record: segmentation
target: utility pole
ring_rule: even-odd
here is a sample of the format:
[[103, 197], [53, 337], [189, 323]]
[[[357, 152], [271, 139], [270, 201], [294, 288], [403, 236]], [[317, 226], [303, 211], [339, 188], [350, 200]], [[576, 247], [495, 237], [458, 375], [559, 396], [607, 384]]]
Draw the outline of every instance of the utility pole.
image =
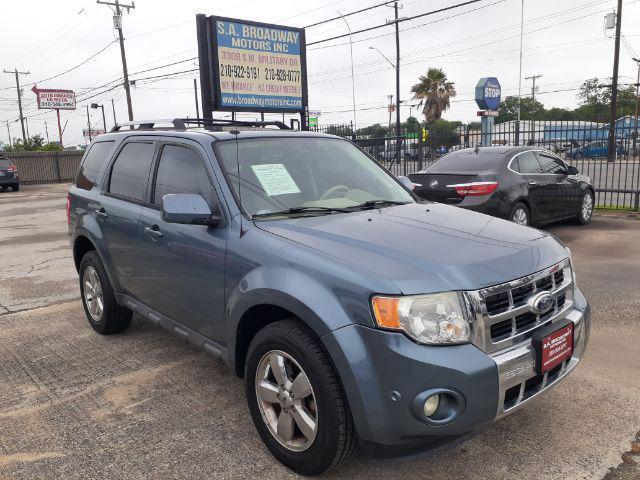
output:
[[92, 109], [95, 109], [99, 108], [102, 110], [102, 114], [103, 124], [104, 133], [107, 133], [106, 121], [105, 116], [104, 105], [95, 103], [92, 103], [91, 106]]
[[115, 14], [113, 18], [114, 26], [118, 31], [122, 63], [123, 71], [124, 86], [126, 95], [129, 121], [133, 121], [133, 114], [127, 66], [122, 27], [122, 22], [121, 7], [127, 9], [127, 14], [132, 9], [136, 8], [134, 2], [130, 4], [122, 4], [117, 0], [113, 2], [97, 0], [97, 3], [115, 7]]
[[521, 92], [522, 84], [522, 76], [523, 54], [523, 34], [524, 12], [524, 0], [521, 0], [521, 12], [520, 35], [520, 41], [519, 64], [518, 93], [518, 109], [517, 113], [516, 134], [515, 144], [517, 147], [520, 143], [520, 132], [521, 110], [521, 100], [522, 96]]
[[114, 126], [118, 124], [117, 123], [115, 109], [114, 99], [111, 99], [112, 109], [113, 116]]
[[393, 94], [392, 94], [388, 96], [389, 100], [389, 104], [388, 108], [389, 112], [389, 120], [388, 135], [390, 135], [391, 131], [392, 112], [393, 110]]
[[48, 130], [48, 125], [46, 121], [44, 122], [45, 124], [45, 129], [46, 133], [47, 143], [50, 143], [49, 135]]
[[87, 105], [86, 104], [87, 123], [89, 140], [91, 143], [92, 138], [91, 131], [91, 127], [89, 110], [89, 106]]
[[6, 120], [6, 124], [9, 141], [9, 145], [12, 146], [12, 141], [9, 122], [10, 121]]
[[193, 80], [194, 86], [194, 93], [196, 112], [196, 119], [199, 119], [200, 117], [198, 100], [197, 85], [197, 79], [194, 78]]
[[27, 138], [31, 138], [30, 137], [28, 122], [28, 117], [24, 117], [24, 119], [26, 127]]
[[352, 132], [355, 133], [355, 129], [357, 129], [356, 114], [356, 108], [355, 85], [354, 63], [353, 60], [353, 46], [351, 30], [350, 25], [341, 13], [338, 10], [337, 12], [340, 16], [346, 25], [348, 30], [349, 36], [350, 53], [351, 69], [352, 96], [353, 114], [353, 123]]
[[[531, 118], [530, 122], [533, 122], [533, 118], [535, 110], [535, 93], [536, 89], [535, 85], [537, 79], [543, 76], [539, 74], [537, 75], [533, 75], [525, 78], [525, 80], [532, 80], [532, 88], [531, 93], [532, 99], [531, 114]], [[530, 138], [530, 144], [533, 144], [535, 137], [535, 130], [533, 127], [533, 123], [530, 123], [530, 127], [529, 129], [531, 133]]]
[[638, 124], [639, 105], [640, 97], [640, 58], [633, 58], [637, 65], [638, 69], [636, 87], [636, 96], [634, 116], [634, 125], [633, 146], [634, 156], [638, 155], [637, 154], [637, 150]]
[[616, 155], [616, 131], [618, 85], [619, 54], [620, 50], [620, 37], [622, 14], [622, 0], [618, 0], [616, 20], [616, 26], [613, 71], [611, 97], [611, 102], [608, 149], [608, 162], [614, 162]]
[[22, 96], [21, 92], [19, 79], [19, 75], [29, 75], [30, 73], [29, 71], [25, 72], [18, 71], [17, 68], [13, 70], [15, 71], [10, 71], [4, 70], [4, 73], [11, 74], [15, 74], [16, 88], [18, 97], [19, 115], [20, 120], [22, 129], [22, 134], [23, 142], [26, 142], [27, 134], [26, 136], [25, 130], [24, 119], [22, 107], [22, 102], [21, 98]]

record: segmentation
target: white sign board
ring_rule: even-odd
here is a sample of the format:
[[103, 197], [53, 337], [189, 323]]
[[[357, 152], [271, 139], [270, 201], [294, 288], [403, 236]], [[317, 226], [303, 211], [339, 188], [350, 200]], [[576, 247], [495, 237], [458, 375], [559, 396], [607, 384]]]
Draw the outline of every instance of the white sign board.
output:
[[76, 110], [76, 99], [75, 92], [68, 90], [40, 89], [36, 89], [38, 109]]

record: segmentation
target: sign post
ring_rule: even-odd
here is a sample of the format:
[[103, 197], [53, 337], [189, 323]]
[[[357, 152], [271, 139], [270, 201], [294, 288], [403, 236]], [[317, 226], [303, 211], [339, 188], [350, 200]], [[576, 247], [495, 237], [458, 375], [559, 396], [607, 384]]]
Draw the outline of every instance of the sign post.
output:
[[481, 117], [481, 147], [492, 146], [492, 133], [494, 121], [494, 117], [497, 116], [501, 98], [501, 86], [496, 77], [484, 77], [479, 80], [475, 88], [475, 100], [480, 110], [477, 115]]
[[200, 14], [196, 18], [198, 42], [203, 117], [211, 120], [213, 111], [276, 113], [300, 113], [302, 129], [306, 130], [308, 101], [306, 71], [306, 45], [304, 29]]
[[76, 100], [75, 93], [71, 90], [49, 89], [38, 89], [36, 85], [34, 85], [31, 90], [37, 95], [37, 101], [38, 109], [52, 109], [56, 110], [60, 146], [63, 147], [62, 131], [60, 117], [60, 110], [76, 110]]

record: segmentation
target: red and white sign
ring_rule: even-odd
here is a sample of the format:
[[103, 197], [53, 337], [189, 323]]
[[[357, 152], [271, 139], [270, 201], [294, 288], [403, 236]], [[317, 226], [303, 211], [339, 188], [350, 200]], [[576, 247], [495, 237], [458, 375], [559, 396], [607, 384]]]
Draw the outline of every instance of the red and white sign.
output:
[[49, 89], [38, 89], [35, 85], [32, 90], [37, 96], [37, 103], [39, 109], [76, 110], [76, 99], [75, 92], [71, 90]]
[[96, 137], [105, 133], [106, 132], [102, 129], [93, 129], [93, 128], [89, 131], [88, 129], [84, 129], [82, 130], [83, 134], [83, 137], [88, 139], [91, 138], [91, 139]]
[[573, 333], [574, 323], [570, 324], [558, 330], [543, 338], [542, 342], [541, 359], [541, 372], [544, 373], [549, 371], [564, 361], [572, 356], [574, 343], [573, 344], [574, 337]]

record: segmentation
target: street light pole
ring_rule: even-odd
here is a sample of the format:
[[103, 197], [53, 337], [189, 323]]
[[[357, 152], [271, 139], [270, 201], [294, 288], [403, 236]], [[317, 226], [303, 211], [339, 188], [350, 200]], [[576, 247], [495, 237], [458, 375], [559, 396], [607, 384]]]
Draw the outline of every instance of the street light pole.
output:
[[356, 117], [356, 108], [355, 85], [354, 67], [353, 54], [353, 47], [351, 29], [349, 24], [342, 14], [339, 11], [337, 12], [345, 23], [347, 27], [349, 34], [350, 55], [351, 65], [352, 94], [353, 112], [353, 129], [354, 135], [357, 128]]
[[636, 96], [634, 116], [634, 126], [633, 145], [634, 157], [637, 153], [636, 146], [637, 146], [638, 128], [639, 103], [640, 97], [640, 58], [633, 58], [637, 65], [638, 69], [636, 87]]
[[92, 103], [91, 106], [92, 109], [95, 109], [100, 108], [102, 111], [103, 124], [103, 128], [105, 133], [107, 132], [105, 115], [104, 106], [105, 105], [94, 103]]

